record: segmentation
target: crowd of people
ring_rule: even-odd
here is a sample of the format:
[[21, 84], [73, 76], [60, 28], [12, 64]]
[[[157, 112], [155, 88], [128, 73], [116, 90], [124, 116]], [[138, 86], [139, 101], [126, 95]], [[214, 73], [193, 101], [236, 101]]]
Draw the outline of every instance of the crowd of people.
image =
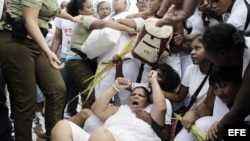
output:
[[[99, 0], [94, 2], [90, 0], [66, 0], [59, 3], [55, 1], [11, 0], [2, 0], [0, 4], [0, 121], [0, 141], [32, 141], [32, 129], [39, 139], [57, 141], [94, 141], [98, 140], [121, 141], [151, 141], [195, 141], [195, 136], [190, 132], [192, 125], [195, 125], [206, 133], [206, 140], [219, 141], [224, 139], [223, 132], [224, 125], [230, 125], [248, 124], [250, 120], [249, 99], [250, 89], [248, 85], [250, 80], [249, 62], [250, 58], [250, 40], [248, 36], [250, 31], [250, 20], [249, 16], [250, 0], [136, 0], [137, 11], [130, 12], [131, 0]], [[154, 66], [134, 56], [131, 51], [123, 56], [119, 55], [131, 40], [136, 39], [148, 18], [157, 18], [156, 26], [160, 28], [167, 25], [173, 28], [172, 37], [169, 43], [169, 55], [159, 60]], [[173, 114], [181, 107], [189, 107], [188, 111], [184, 114], [181, 122], [182, 128], [173, 135]], [[92, 83], [90, 78], [103, 68], [112, 62], [113, 67], [102, 74], [101, 78], [90, 94], [84, 93]], [[93, 38], [92, 34], [106, 31], [119, 39], [107, 51], [103, 51], [107, 44], [102, 38], [109, 38], [113, 36]], [[88, 40], [94, 40], [98, 45], [96, 51], [103, 53], [93, 58], [82, 50]], [[34, 119], [38, 119], [38, 126], [33, 129]], [[10, 107], [6, 106], [7, 97], [10, 102]], [[80, 110], [77, 108], [80, 102]]]

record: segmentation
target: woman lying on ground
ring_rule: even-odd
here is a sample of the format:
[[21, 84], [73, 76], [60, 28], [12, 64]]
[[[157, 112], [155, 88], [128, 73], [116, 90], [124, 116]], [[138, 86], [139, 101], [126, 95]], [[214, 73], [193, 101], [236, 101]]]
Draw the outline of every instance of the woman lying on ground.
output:
[[94, 102], [92, 109], [95, 115], [104, 122], [103, 127], [98, 128], [94, 130], [90, 135], [75, 124], [67, 120], [63, 120], [57, 123], [52, 132], [52, 141], [56, 141], [58, 140], [63, 141], [67, 141], [71, 140], [75, 141], [82, 140], [91, 140], [89, 141], [98, 140], [110, 140], [108, 141], [123, 140], [125, 141], [130, 140], [145, 140], [143, 141], [152, 140], [161, 140], [157, 135], [149, 124], [142, 120], [136, 117], [137, 113], [143, 110], [149, 112], [152, 118], [158, 125], [163, 126], [165, 123], [165, 116], [167, 108], [165, 99], [158, 82], [157, 79], [158, 74], [157, 71], [151, 71], [149, 75], [149, 80], [151, 84], [152, 88], [152, 100], [153, 106], [148, 106], [151, 104], [150, 97], [150, 92], [144, 87], [138, 87], [134, 88], [132, 92], [129, 100], [128, 105], [116, 106], [109, 106], [109, 103], [113, 96], [116, 95], [119, 90], [129, 88], [132, 83], [127, 79], [120, 77], [116, 79], [115, 83]]

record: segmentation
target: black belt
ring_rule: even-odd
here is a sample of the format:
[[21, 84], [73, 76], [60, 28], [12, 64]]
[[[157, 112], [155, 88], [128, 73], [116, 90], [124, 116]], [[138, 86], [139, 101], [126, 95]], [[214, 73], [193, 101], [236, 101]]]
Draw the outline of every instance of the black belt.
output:
[[[12, 34], [12, 37], [17, 38], [22, 40], [26, 38], [31, 39], [31, 37], [29, 37], [27, 30], [24, 24], [24, 20], [21, 18], [11, 18], [9, 14], [7, 13], [5, 18], [5, 22], [8, 27], [7, 29], [11, 30]], [[40, 30], [44, 37], [46, 37], [48, 32], [48, 30], [44, 28], [40, 28]]]
[[82, 52], [79, 50], [75, 48], [72, 48], [71, 46], [71, 51], [72, 51], [78, 55], [84, 60], [88, 59], [87, 58], [87, 55]]

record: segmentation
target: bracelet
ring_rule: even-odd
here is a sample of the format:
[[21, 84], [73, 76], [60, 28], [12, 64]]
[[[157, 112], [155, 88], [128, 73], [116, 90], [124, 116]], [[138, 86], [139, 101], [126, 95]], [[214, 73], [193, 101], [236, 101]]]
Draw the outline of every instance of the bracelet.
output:
[[114, 82], [112, 86], [117, 92], [121, 91], [115, 86]]

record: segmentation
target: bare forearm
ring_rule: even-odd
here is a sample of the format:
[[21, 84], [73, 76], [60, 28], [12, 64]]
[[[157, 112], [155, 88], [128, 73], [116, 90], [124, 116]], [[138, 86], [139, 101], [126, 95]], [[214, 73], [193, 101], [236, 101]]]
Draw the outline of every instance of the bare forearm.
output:
[[117, 92], [114, 88], [114, 87], [111, 86], [109, 89], [104, 92], [101, 96], [97, 98], [95, 102], [93, 103], [92, 108], [93, 112], [95, 113], [104, 112], [106, 108], [107, 108], [109, 103], [112, 98]]
[[52, 46], [51, 45], [51, 49], [54, 53], [58, 53], [57, 52], [60, 46], [61, 42], [61, 40], [55, 39], [53, 39]]
[[73, 17], [71, 15], [64, 11], [61, 11], [60, 13], [56, 15], [58, 17], [72, 21], [74, 21]]
[[51, 49], [53, 52], [57, 53], [58, 50], [61, 44], [62, 40], [61, 30], [57, 28], [56, 27], [56, 32], [55, 32], [52, 44]]
[[179, 96], [179, 94], [171, 92], [163, 91], [165, 92], [163, 92], [166, 99], [168, 99], [173, 102], [180, 102], [184, 99], [183, 98]]
[[151, 114], [152, 118], [158, 125], [162, 126], [164, 125], [166, 110], [167, 112], [166, 102], [165, 98], [159, 85], [158, 80], [157, 81], [156, 79], [151, 81], [152, 91], [153, 92], [152, 96], [154, 105], [152, 109]]
[[32, 38], [37, 44], [43, 52], [48, 53], [52, 52], [51, 51], [48, 46], [43, 35], [42, 34], [39, 27], [36, 25], [38, 24], [34, 25], [35, 24], [31, 22], [27, 22], [29, 23], [26, 23], [26, 27], [29, 27], [27, 28], [26, 28], [29, 34]]
[[201, 117], [211, 115], [213, 114], [213, 110], [214, 106], [215, 96], [213, 92], [213, 87], [209, 87], [206, 98], [203, 101], [198, 107], [194, 109], [199, 119], [199, 117]]
[[206, 116], [211, 116], [213, 112], [207, 108], [207, 106], [204, 102], [200, 104], [201, 105], [191, 111], [194, 111], [196, 115], [196, 119]]
[[132, 28], [136, 28], [136, 24], [134, 20], [135, 19], [119, 19], [115, 22], [117, 22], [124, 25]]
[[200, 1], [201, 0], [184, 0], [183, 3], [183, 9], [187, 15], [187, 19], [189, 17], [194, 13], [195, 9]]
[[123, 73], [122, 66], [124, 65], [120, 64], [116, 64], [116, 76], [114, 77], [118, 78], [119, 77], [123, 77], [124, 76]]
[[133, 14], [132, 14], [127, 17], [132, 18], [141, 18], [146, 19], [152, 16], [153, 16], [154, 13], [150, 13], [152, 12], [149, 10], [145, 10], [147, 11], [140, 12]]
[[163, 141], [169, 141], [170, 137], [171, 125], [165, 125], [162, 127], [161, 127], [156, 123], [153, 121], [152, 125], [151, 125], [153, 129], [156, 133], [161, 139]]
[[116, 30], [123, 31], [127, 31], [127, 30], [129, 27], [125, 25], [111, 21], [107, 21], [104, 23], [104, 27], [108, 27]]

